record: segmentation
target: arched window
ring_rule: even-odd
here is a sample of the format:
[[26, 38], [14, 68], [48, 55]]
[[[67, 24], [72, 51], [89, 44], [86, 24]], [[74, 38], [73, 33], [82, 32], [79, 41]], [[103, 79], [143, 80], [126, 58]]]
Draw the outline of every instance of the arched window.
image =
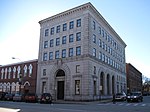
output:
[[13, 70], [13, 78], [17, 77], [15, 76], [16, 74], [16, 67], [14, 67]]
[[27, 65], [25, 65], [24, 68], [24, 77], [26, 77], [27, 73]]
[[32, 73], [32, 71], [33, 67], [31, 63], [29, 66], [29, 77], [31, 77]]
[[18, 66], [17, 71], [17, 78], [19, 78], [21, 69], [20, 66]]
[[8, 79], [10, 79], [11, 75], [10, 77], [11, 71], [11, 67], [9, 67], [8, 72]]
[[7, 68], [5, 68], [5, 79], [7, 79]]
[[1, 72], [1, 79], [3, 79], [4, 71], [4, 69], [2, 69]]

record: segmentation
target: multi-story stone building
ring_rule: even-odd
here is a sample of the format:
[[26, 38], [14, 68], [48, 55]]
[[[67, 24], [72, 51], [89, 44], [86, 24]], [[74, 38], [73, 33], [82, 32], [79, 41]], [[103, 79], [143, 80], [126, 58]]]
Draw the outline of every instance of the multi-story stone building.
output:
[[0, 66], [0, 92], [17, 93], [36, 93], [36, 86], [37, 70], [37, 61], [38, 63], [37, 59], [35, 60], [31, 60], [23, 62], [16, 63], [12, 64], [4, 65]]
[[142, 73], [138, 70], [131, 64], [130, 63], [126, 63], [126, 69], [127, 83], [127, 90], [129, 93], [135, 91], [142, 91]]
[[39, 55], [38, 65], [37, 86], [37, 93], [40, 94], [46, 92], [51, 93], [55, 100], [97, 100], [101, 97], [110, 96], [115, 93], [123, 91], [126, 91], [126, 79], [125, 66], [126, 68], [125, 59], [125, 49], [126, 45], [120, 37], [102, 16], [95, 8], [91, 3], [87, 3], [82, 5], [63, 12], [53, 16], [40, 21], [40, 32]]

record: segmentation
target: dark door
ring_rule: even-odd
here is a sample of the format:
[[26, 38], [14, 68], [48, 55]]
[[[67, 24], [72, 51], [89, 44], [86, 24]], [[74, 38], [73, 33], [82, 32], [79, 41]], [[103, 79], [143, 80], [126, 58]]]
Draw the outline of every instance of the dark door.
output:
[[64, 100], [64, 81], [58, 81], [57, 84], [57, 99], [60, 100]]

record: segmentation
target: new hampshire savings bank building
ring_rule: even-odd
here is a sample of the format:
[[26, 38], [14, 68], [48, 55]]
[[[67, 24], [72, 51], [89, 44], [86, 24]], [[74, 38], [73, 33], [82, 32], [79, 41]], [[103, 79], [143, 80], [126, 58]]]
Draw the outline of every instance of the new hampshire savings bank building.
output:
[[91, 3], [87, 3], [82, 5], [63, 12], [50, 17], [39, 21], [40, 27], [40, 32], [39, 55], [38, 66], [37, 83], [37, 87], [36, 91], [38, 95], [39, 94], [47, 92], [52, 94], [53, 99], [58, 100], [71, 100], [86, 101], [97, 100], [101, 97], [101, 98], [106, 97], [118, 92], [126, 91], [126, 87], [125, 58], [125, 49], [126, 45], [120, 37], [102, 16]]

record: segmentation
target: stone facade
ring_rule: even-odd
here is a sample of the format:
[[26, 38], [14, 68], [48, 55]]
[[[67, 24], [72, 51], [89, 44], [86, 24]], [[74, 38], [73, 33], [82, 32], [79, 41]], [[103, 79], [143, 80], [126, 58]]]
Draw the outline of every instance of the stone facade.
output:
[[94, 7], [91, 3], [87, 3], [82, 5], [58, 14], [40, 21], [40, 36], [38, 64], [37, 87], [37, 95], [46, 92], [51, 93], [54, 100], [78, 100], [83, 101], [98, 100], [98, 99], [106, 96], [110, 96], [115, 93], [118, 92], [126, 91], [125, 55], [125, 49], [126, 45], [116, 32], [112, 28], [102, 16]]

